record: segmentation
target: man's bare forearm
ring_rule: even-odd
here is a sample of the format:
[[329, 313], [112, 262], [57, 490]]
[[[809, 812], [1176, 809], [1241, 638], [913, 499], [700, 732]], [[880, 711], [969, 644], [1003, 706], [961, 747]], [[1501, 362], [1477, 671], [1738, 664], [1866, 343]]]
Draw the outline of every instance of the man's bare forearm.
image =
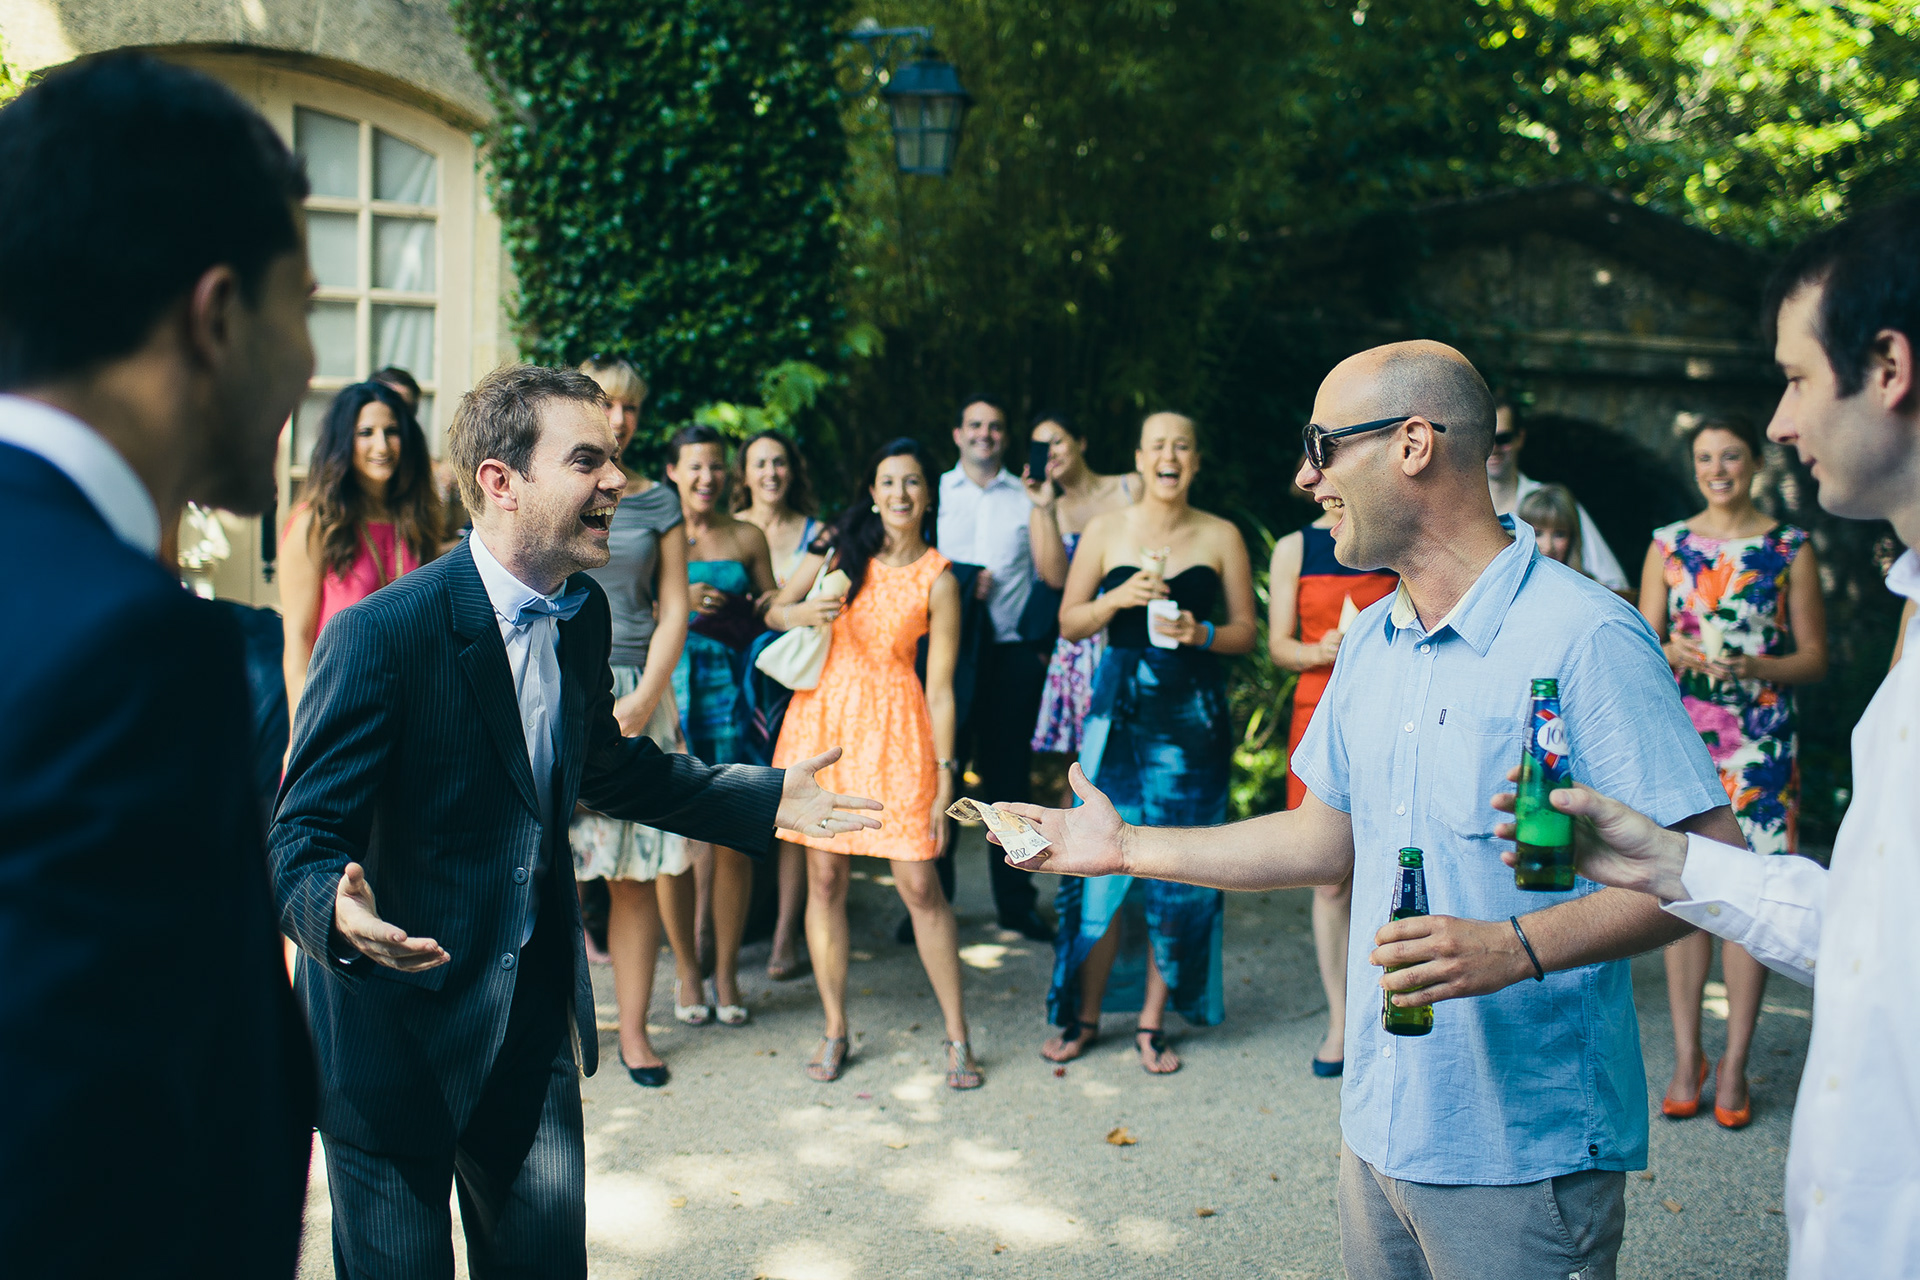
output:
[[1631, 956], [1662, 947], [1693, 931], [1689, 925], [1661, 909], [1659, 902], [1644, 894], [1610, 888], [1519, 917], [1521, 925], [1543, 968], [1549, 972]]
[[1184, 828], [1127, 827], [1125, 841], [1127, 874], [1237, 891], [1255, 891], [1338, 883], [1352, 873], [1353, 858], [1349, 815], [1333, 810], [1310, 795], [1303, 807], [1218, 827]]

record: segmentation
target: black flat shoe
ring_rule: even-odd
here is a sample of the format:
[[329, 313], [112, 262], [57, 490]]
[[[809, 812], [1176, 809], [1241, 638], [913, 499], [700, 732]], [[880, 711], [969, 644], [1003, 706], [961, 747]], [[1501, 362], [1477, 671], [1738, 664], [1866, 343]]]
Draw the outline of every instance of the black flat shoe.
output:
[[663, 1063], [657, 1066], [639, 1067], [627, 1067], [631, 1079], [638, 1085], [648, 1088], [659, 1088], [664, 1086], [671, 1080], [668, 1066]]

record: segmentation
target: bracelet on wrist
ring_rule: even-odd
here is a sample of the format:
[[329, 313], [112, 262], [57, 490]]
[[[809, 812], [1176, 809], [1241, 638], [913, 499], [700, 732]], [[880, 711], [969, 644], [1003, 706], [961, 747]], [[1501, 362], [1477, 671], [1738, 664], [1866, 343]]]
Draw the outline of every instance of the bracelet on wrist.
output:
[[1544, 981], [1545, 972], [1538, 958], [1524, 932], [1516, 916], [1509, 916], [1512, 927], [1535, 971], [1535, 981]]
[[1206, 628], [1206, 637], [1204, 641], [1199, 647], [1204, 650], [1210, 649], [1214, 642], [1216, 632], [1215, 625], [1210, 621], [1203, 621], [1202, 625]]

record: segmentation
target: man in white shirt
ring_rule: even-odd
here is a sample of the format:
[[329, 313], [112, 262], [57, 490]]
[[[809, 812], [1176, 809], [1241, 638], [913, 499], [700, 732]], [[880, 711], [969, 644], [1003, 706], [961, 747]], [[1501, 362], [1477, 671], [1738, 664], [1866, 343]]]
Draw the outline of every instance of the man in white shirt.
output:
[[[1595, 881], [1653, 894], [1674, 915], [1744, 947], [1764, 964], [1815, 988], [1811, 1044], [1796, 1107], [1786, 1175], [1792, 1280], [1920, 1276], [1920, 1031], [1911, 1013], [1915, 903], [1920, 903], [1920, 663], [1894, 666], [1854, 731], [1853, 800], [1839, 831], [1829, 871], [1804, 858], [1761, 856], [1696, 835], [1677, 835], [1584, 786], [1557, 793], [1556, 806], [1578, 816], [1580, 873]], [[1775, 442], [1794, 445], [1818, 482], [1821, 507], [1844, 518], [1889, 520], [1909, 548], [1920, 544], [1920, 201], [1911, 198], [1840, 224], [1802, 245], [1783, 265], [1768, 293], [1778, 360], [1788, 385], [1767, 433]], [[1888, 576], [1888, 587], [1911, 600], [1920, 596], [1920, 553], [1908, 549]]]
[[[963, 723], [955, 764], [972, 760], [987, 794], [1024, 801], [1030, 798], [1031, 741], [1044, 683], [1046, 658], [1036, 646], [1020, 639], [1020, 624], [1034, 581], [1028, 534], [1032, 506], [1021, 483], [1001, 465], [1008, 441], [1006, 413], [992, 398], [976, 394], [963, 404], [952, 436], [961, 453], [958, 465], [941, 477], [937, 529], [939, 550], [952, 561], [983, 566], [974, 590], [988, 610], [992, 635], [981, 647], [973, 704]], [[1051, 941], [1054, 933], [1034, 911], [1036, 893], [1032, 878], [990, 856], [992, 884], [1000, 925], [1038, 941]]]
[[[1492, 449], [1486, 464], [1490, 492], [1497, 515], [1513, 515], [1526, 496], [1543, 485], [1519, 471], [1518, 460], [1526, 442], [1526, 429], [1518, 425], [1514, 409], [1510, 403], [1501, 402], [1496, 411], [1496, 430]], [[1576, 502], [1581, 528], [1582, 568], [1587, 575], [1613, 590], [1625, 592], [1629, 585], [1622, 568], [1584, 505]]]

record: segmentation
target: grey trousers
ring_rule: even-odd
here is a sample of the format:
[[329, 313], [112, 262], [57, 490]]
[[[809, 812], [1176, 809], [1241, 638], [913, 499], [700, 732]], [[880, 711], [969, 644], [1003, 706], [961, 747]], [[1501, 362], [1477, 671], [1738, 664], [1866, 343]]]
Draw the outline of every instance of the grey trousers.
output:
[[1614, 1280], [1624, 1228], [1624, 1172], [1585, 1171], [1527, 1184], [1504, 1186], [1447, 1186], [1400, 1181], [1379, 1173], [1343, 1145], [1338, 1190], [1343, 1264], [1350, 1280]]

